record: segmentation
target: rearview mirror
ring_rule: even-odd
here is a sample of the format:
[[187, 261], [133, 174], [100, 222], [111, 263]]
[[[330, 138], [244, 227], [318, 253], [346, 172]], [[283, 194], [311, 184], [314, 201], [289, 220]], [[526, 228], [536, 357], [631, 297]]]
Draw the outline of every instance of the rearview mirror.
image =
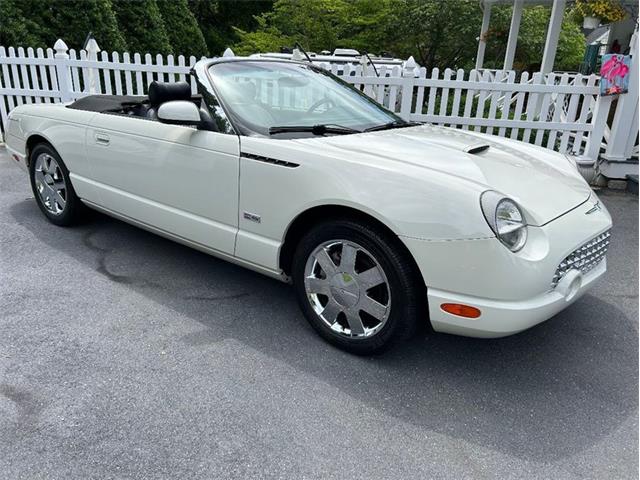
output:
[[201, 122], [200, 112], [197, 106], [193, 102], [182, 100], [163, 102], [158, 109], [157, 116], [161, 122], [170, 124], [187, 125], [199, 125]]
[[307, 86], [309, 82], [308, 78], [301, 76], [290, 76], [280, 77], [277, 81], [279, 87], [283, 87], [296, 88]]

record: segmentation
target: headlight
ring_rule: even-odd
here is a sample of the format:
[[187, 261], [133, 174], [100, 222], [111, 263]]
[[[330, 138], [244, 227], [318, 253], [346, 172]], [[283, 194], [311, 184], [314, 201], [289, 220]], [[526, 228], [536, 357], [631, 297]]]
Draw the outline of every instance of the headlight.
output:
[[481, 205], [483, 213], [489, 225], [501, 242], [514, 253], [523, 248], [527, 240], [527, 225], [522, 212], [516, 203], [512, 200], [494, 191], [485, 191], [481, 196]]

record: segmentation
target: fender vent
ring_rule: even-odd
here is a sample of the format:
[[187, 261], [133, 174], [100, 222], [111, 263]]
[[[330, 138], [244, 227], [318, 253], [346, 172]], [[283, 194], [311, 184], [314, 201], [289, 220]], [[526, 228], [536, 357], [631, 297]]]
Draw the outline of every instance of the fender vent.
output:
[[465, 153], [476, 154], [482, 153], [486, 151], [490, 148], [490, 144], [476, 144], [465, 148], [464, 151]]
[[295, 168], [299, 166], [299, 164], [271, 158], [253, 154], [242, 152], [241, 157], [254, 160], [281, 166], [291, 168]]

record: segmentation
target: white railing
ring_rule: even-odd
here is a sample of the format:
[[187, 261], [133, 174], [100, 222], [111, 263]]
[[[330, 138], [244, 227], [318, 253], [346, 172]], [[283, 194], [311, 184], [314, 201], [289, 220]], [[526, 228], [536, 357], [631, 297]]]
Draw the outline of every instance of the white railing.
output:
[[[523, 73], [518, 80], [514, 71], [469, 71], [446, 69], [441, 75], [439, 69], [433, 69], [428, 76], [425, 68], [416, 69], [410, 58], [404, 68], [379, 66], [377, 75], [370, 66], [325, 64], [320, 65], [338, 75], [405, 119], [444, 125], [518, 139], [558, 151], [580, 156], [588, 163], [595, 161], [600, 154], [611, 98], [599, 96], [597, 77], [565, 74]], [[0, 47], [0, 134], [4, 129], [9, 111], [25, 103], [67, 102], [91, 94], [145, 95], [151, 81], [190, 81], [194, 92], [196, 88], [188, 73], [197, 59], [193, 57], [129, 54], [69, 50], [61, 39], [50, 50]]]

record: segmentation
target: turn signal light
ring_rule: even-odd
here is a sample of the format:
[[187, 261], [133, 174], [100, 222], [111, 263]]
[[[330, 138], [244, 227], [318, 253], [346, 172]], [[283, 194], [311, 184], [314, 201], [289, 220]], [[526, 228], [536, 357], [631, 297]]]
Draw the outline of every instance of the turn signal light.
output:
[[481, 311], [474, 307], [462, 304], [452, 303], [441, 303], [441, 309], [446, 312], [458, 316], [468, 318], [477, 318], [481, 316]]

